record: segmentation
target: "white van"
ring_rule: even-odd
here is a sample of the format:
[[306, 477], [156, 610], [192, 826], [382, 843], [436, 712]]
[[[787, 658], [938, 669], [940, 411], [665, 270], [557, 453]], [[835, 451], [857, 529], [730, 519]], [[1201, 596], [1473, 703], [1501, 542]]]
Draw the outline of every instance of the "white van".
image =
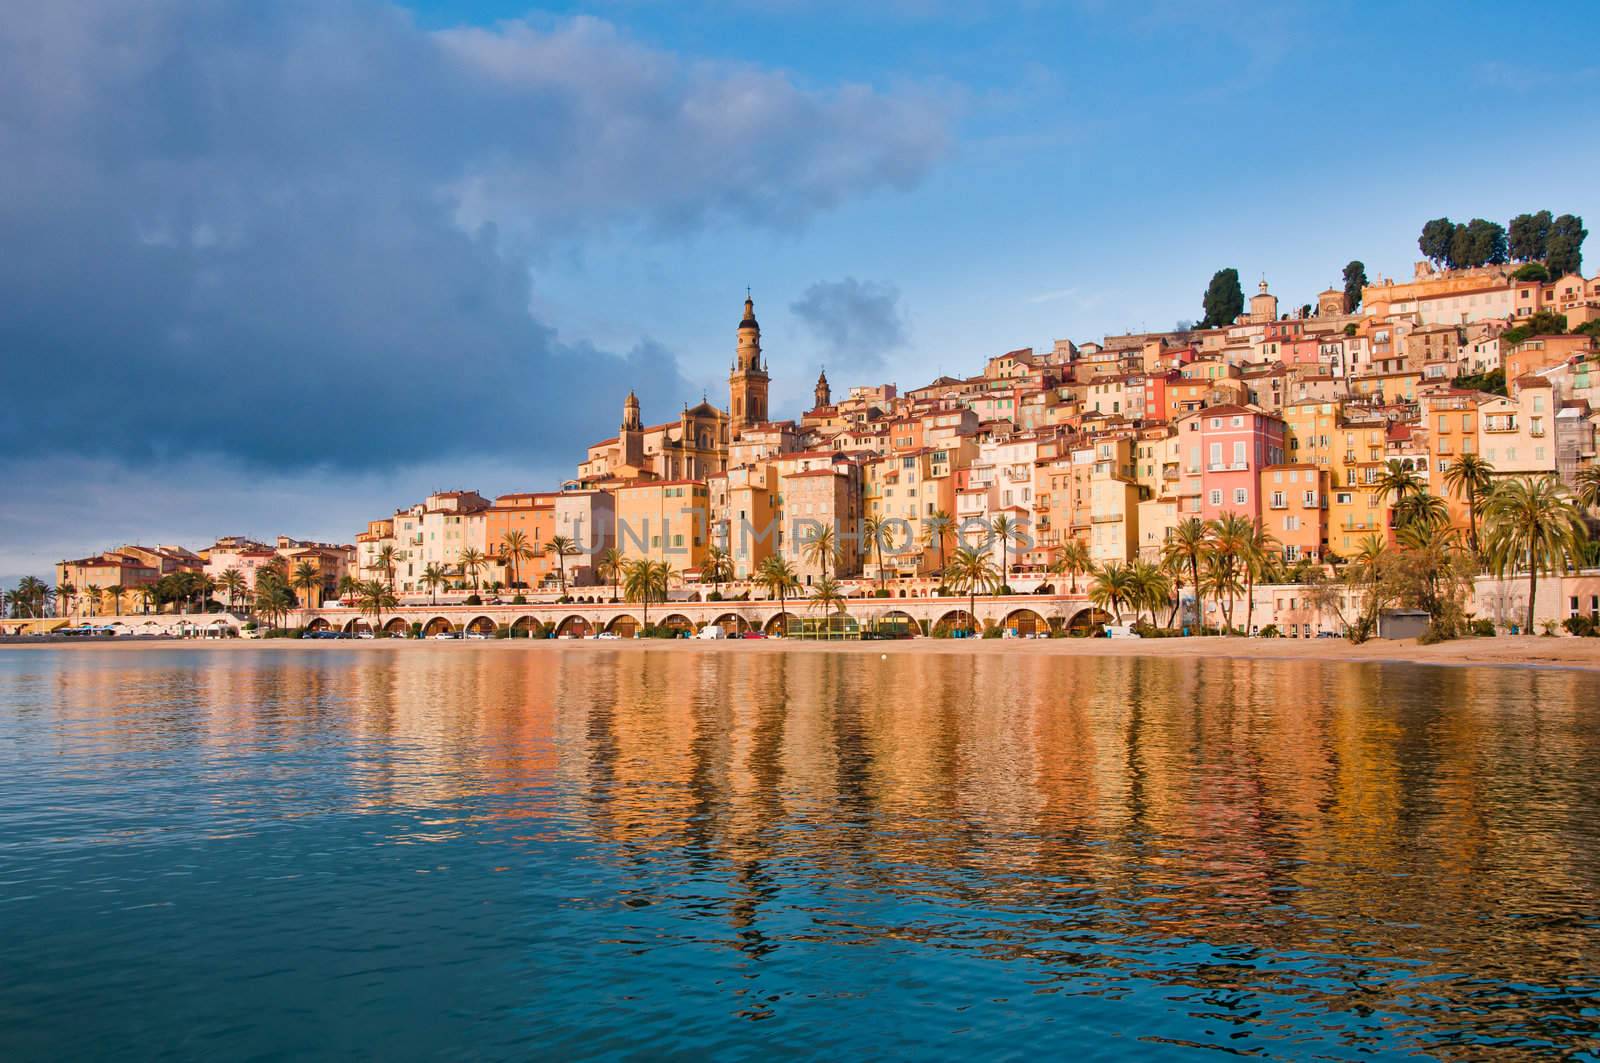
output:
[[709, 624], [700, 631], [695, 637], [699, 639], [712, 640], [726, 639], [726, 632], [720, 625], [714, 624]]

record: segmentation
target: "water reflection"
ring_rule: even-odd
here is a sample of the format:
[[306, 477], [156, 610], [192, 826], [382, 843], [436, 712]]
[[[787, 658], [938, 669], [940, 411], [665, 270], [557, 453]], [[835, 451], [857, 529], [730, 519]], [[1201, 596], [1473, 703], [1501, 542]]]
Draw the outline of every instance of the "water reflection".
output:
[[739, 653], [738, 649], [456, 646], [377, 650], [11, 653], [0, 658], [0, 877], [18, 961], [0, 982], [0, 1049], [134, 1051], [151, 1032], [234, 1054], [283, 1046], [287, 1021], [313, 1049], [461, 1054], [886, 1051], [1148, 1055], [1195, 1046], [1290, 1056], [1416, 1049], [1460, 1057], [1597, 1050], [1597, 681], [1577, 672], [964, 654]]

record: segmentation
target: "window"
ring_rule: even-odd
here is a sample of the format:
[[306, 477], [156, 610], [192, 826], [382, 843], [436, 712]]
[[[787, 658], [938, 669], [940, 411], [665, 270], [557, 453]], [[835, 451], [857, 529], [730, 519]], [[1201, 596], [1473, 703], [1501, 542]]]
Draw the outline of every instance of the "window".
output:
[[1247, 503], [1248, 497], [1247, 489], [1243, 488], [1235, 488], [1233, 497], [1235, 505], [1243, 505]]
[[1233, 456], [1232, 460], [1234, 465], [1242, 465], [1246, 463], [1246, 444], [1242, 441], [1235, 441], [1233, 445]]
[[1209, 492], [1209, 503], [1213, 506], [1220, 506], [1222, 503], [1222, 494], [1221, 490], [1214, 489]]
[[1286, 508], [1285, 494], [1281, 491], [1273, 491], [1270, 497], [1270, 506], [1273, 508]]
[[1305, 491], [1303, 497], [1303, 506], [1306, 508], [1317, 508], [1317, 496], [1315, 491]]

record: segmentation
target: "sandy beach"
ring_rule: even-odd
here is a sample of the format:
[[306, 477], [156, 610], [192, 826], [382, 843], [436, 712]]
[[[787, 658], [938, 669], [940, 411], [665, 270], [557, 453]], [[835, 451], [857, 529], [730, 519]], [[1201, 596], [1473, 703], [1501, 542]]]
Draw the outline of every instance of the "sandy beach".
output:
[[175, 639], [83, 641], [34, 639], [0, 643], [0, 651], [62, 648], [87, 652], [133, 653], [181, 648], [212, 652], [327, 650], [374, 652], [568, 652], [703, 651], [741, 653], [956, 654], [1045, 655], [1407, 663], [1447, 666], [1547, 667], [1600, 671], [1600, 639], [1532, 636], [1504, 636], [1493, 638], [1469, 638], [1422, 646], [1414, 640], [1373, 640], [1358, 646], [1343, 640], [1252, 639], [1240, 638], [989, 640], [926, 639], [829, 643], [788, 640], [459, 640], [189, 640]]

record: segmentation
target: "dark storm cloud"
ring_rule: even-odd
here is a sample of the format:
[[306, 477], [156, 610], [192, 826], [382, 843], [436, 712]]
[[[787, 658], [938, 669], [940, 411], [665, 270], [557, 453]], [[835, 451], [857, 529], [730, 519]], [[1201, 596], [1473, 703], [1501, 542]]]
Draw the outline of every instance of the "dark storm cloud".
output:
[[135, 458], [215, 453], [284, 468], [328, 461], [372, 468], [453, 453], [520, 453], [573, 445], [612, 421], [624, 381], [666, 402], [689, 393], [671, 353], [645, 340], [625, 354], [570, 342], [530, 316], [529, 264], [594, 232], [619, 230], [649, 238], [719, 220], [788, 225], [861, 191], [913, 182], [944, 148], [939, 111], [917, 98], [852, 88], [816, 94], [763, 70], [690, 63], [636, 44], [595, 20], [427, 33], [395, 7], [356, 0], [294, 3], [71, 0], [10, 8], [0, 19], [0, 382], [13, 414], [0, 422], [0, 446], [11, 456], [70, 453]]
[[905, 345], [908, 338], [899, 303], [900, 293], [894, 285], [847, 278], [837, 282], [819, 282], [811, 285], [791, 309], [823, 344], [825, 355], [832, 360], [848, 360], [850, 364], [871, 367], [882, 366], [886, 352]]

